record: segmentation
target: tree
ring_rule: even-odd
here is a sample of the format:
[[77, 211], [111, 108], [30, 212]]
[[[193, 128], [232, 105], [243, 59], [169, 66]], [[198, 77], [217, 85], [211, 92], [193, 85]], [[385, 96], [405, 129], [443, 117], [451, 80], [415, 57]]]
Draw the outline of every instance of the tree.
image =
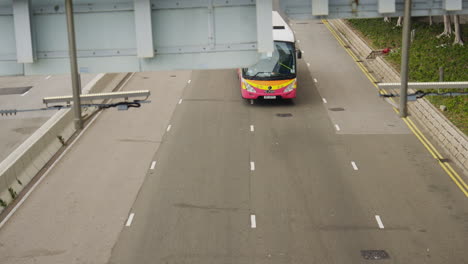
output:
[[454, 43], [452, 44], [456, 45], [454, 44], [464, 45], [464, 43], [462, 39], [460, 27], [459, 17], [458, 15], [454, 15], [454, 22], [455, 36]]
[[399, 27], [403, 26], [402, 25], [403, 18], [404, 17], [400, 16], [399, 15], [396, 26]]
[[444, 15], [444, 31], [439, 35], [436, 37], [439, 38], [445, 36], [450, 37], [452, 33], [452, 31], [450, 17], [449, 15]]

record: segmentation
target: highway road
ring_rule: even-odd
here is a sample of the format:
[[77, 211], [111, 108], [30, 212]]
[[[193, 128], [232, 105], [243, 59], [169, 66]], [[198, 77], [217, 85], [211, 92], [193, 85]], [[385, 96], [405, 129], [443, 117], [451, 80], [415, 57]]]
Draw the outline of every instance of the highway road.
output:
[[467, 199], [389, 105], [378, 99], [376, 90], [323, 24], [319, 20], [292, 24], [305, 55], [298, 65], [298, 98], [290, 101], [258, 101], [253, 104], [240, 98], [239, 83], [234, 69], [187, 72], [136, 73], [124, 90], [151, 89], [153, 103], [127, 112], [105, 110], [89, 128], [0, 232], [0, 263], [204, 263], [274, 263], [468, 263], [468, 223]]
[[366, 263], [367, 250], [385, 250], [375, 256], [385, 258], [377, 263], [464, 263], [468, 261], [468, 212], [465, 198], [394, 111], [377, 97], [373, 87], [350, 58], [318, 20], [294, 25], [305, 56], [299, 67], [298, 99], [291, 101], [261, 101], [253, 105], [239, 98], [237, 77], [234, 70], [194, 72], [191, 87], [184, 91], [182, 104], [177, 107], [162, 145], [152, 159], [157, 162], [154, 170], [148, 173], [130, 213], [134, 214], [130, 226], [124, 228], [113, 250], [110, 263]]

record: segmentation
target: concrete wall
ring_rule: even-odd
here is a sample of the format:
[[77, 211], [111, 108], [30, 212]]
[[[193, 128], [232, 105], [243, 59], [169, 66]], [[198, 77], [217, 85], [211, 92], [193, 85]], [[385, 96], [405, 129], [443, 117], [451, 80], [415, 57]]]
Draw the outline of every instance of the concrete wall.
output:
[[[465, 174], [468, 174], [468, 137], [456, 127], [436, 108], [424, 98], [413, 102], [409, 102], [408, 107], [409, 113], [421, 123], [435, 140], [437, 140], [453, 161], [463, 169]], [[400, 76], [398, 72], [384, 60], [379, 57], [373, 60], [366, 60], [367, 55], [371, 53], [371, 48], [342, 20], [329, 20], [331, 26], [335, 28], [357, 55], [366, 65], [376, 79], [381, 82], [400, 82]], [[410, 89], [409, 92], [415, 92]]]
[[[63, 146], [59, 137], [66, 141], [75, 133], [73, 122], [73, 109], [64, 109], [59, 111], [54, 115], [0, 164], [0, 199], [6, 204], [10, 203], [13, 199], [12, 193], [19, 194], [23, 189]], [[105, 90], [110, 90], [117, 86], [127, 74], [99, 74], [85, 87], [82, 89], [83, 93], [97, 93]], [[83, 111], [83, 116], [88, 116], [97, 110], [93, 107]], [[0, 212], [4, 210], [4, 206], [0, 206]]]

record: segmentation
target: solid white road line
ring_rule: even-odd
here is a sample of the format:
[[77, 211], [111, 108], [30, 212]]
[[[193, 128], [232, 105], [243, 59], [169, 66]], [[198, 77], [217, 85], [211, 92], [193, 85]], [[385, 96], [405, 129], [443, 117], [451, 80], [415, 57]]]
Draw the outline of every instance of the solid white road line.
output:
[[255, 169], [255, 164], [252, 160], [250, 163], [250, 167], [251, 171], [254, 171]]
[[[71, 143], [43, 174], [41, 176], [37, 181], [28, 191], [22, 198], [8, 214], [3, 220], [0, 224], [0, 228], [4, 227], [3, 226], [13, 215], [26, 200], [35, 189], [42, 181], [55, 166], [63, 157], [73, 146], [81, 137], [94, 122], [104, 111], [100, 111], [91, 119], [87, 125], [77, 136]], [[135, 71], [127, 80], [117, 91], [120, 91], [135, 74]]]
[[45, 78], [47, 80], [51, 78], [51, 75], [50, 75]]
[[335, 123], [335, 127], [337, 131], [340, 131], [340, 127], [336, 124]]
[[180, 99], [178, 103], [179, 104], [181, 104], [183, 100], [184, 99]]
[[253, 215], [250, 215], [251, 224], [251, 228], [256, 228], [256, 216], [252, 214]]
[[358, 170], [358, 168], [355, 162], [353, 160], [351, 163], [353, 167], [354, 170]]
[[252, 125], [250, 125], [250, 131], [253, 132], [254, 132], [254, 126]]
[[384, 226], [381, 219], [379, 215], [376, 215], [375, 217], [377, 222], [380, 229], [384, 229]]
[[297, 43], [300, 43], [300, 40], [297, 40]]
[[192, 83], [191, 82], [191, 80], [188, 80], [188, 84]]
[[171, 129], [172, 125], [168, 125], [167, 130], [168, 133]]
[[319, 81], [315, 78], [313, 79], [316, 84], [317, 82]]
[[152, 170], [154, 170], [157, 162], [155, 161], [153, 161], [150, 168]]
[[126, 225], [127, 227], [131, 225], [135, 214], [133, 213], [131, 213], [126, 223]]
[[322, 100], [326, 105], [327, 101], [325, 98], [322, 98]]
[[307, 63], [307, 66], [310, 67], [310, 63]]
[[23, 96], [24, 96], [28, 94], [30, 90], [29, 90], [24, 93], [20, 95]]

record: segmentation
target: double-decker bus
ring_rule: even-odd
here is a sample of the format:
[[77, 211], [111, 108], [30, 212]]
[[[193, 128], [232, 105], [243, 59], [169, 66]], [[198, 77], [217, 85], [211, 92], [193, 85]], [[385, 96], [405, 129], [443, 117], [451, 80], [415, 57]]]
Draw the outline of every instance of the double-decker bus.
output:
[[301, 57], [301, 51], [296, 49], [295, 44], [295, 40], [293, 32], [286, 22], [282, 18], [278, 12], [273, 11], [272, 17], [273, 27], [274, 50], [272, 54], [260, 59], [257, 64], [247, 68], [239, 69], [239, 74], [241, 85], [241, 93], [243, 98], [248, 99], [256, 99], [260, 98], [269, 99], [275, 99], [279, 98], [288, 99], [296, 97], [296, 74], [297, 70], [296, 61], [296, 53], [299, 60]]

